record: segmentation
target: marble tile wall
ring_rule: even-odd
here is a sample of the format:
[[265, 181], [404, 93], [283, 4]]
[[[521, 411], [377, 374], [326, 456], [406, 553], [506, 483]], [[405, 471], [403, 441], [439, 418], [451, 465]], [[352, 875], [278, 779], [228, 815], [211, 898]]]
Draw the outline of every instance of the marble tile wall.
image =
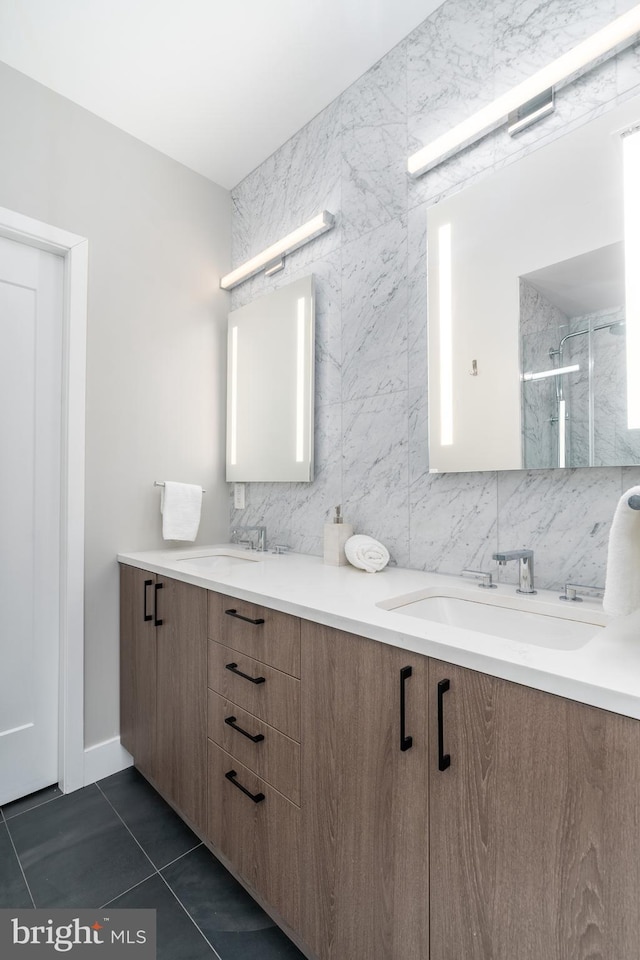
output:
[[[611, 517], [622, 491], [640, 480], [640, 468], [605, 468], [429, 475], [427, 441], [426, 206], [601, 110], [640, 85], [640, 47], [627, 49], [560, 93], [555, 114], [514, 140], [500, 129], [416, 181], [408, 180], [405, 161], [410, 153], [633, 5], [636, 0], [449, 0], [233, 190], [233, 257], [235, 266], [325, 208], [337, 215], [336, 228], [290, 256], [285, 270], [269, 279], [260, 275], [236, 288], [231, 299], [234, 308], [309, 271], [317, 276], [316, 387], [316, 478], [312, 484], [249, 484], [245, 510], [230, 509], [230, 524], [266, 523], [270, 542], [288, 543], [296, 551], [321, 555], [323, 525], [338, 502], [355, 529], [386, 542], [397, 565], [458, 574], [464, 567], [495, 568], [490, 555], [498, 549], [533, 547], [539, 586], [557, 588], [566, 579], [602, 584]], [[514, 581], [513, 563], [499, 570], [501, 579]]]

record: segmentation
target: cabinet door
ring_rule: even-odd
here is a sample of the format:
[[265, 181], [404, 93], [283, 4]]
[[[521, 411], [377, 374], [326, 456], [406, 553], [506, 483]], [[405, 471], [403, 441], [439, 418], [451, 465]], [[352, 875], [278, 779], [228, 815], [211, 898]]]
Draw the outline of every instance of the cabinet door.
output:
[[[301, 935], [321, 960], [425, 960], [428, 956], [429, 871], [428, 866], [428, 840], [427, 659], [386, 645], [304, 621], [302, 625], [302, 830]], [[409, 749], [401, 750], [401, 733], [413, 738]], [[401, 723], [401, 688], [406, 702], [404, 732]], [[411, 676], [401, 673], [410, 666]]]
[[162, 622], [157, 628], [157, 751], [156, 782], [163, 793], [194, 826], [204, 830], [206, 825], [206, 695], [207, 689], [206, 670], [207, 590], [167, 578], [159, 578], [162, 587], [157, 597], [158, 617]]
[[432, 747], [430, 806], [431, 838], [431, 960], [541, 960], [624, 960], [637, 956], [640, 928], [640, 730], [636, 721], [461, 668], [431, 660], [432, 694], [431, 723], [437, 724], [436, 683], [447, 678], [451, 686], [443, 698], [443, 746], [451, 759], [449, 769], [438, 771], [437, 738]]
[[124, 564], [120, 568], [120, 714], [121, 742], [134, 758], [136, 766], [151, 779], [155, 778], [156, 711], [156, 631], [153, 614], [154, 606], [155, 575]]

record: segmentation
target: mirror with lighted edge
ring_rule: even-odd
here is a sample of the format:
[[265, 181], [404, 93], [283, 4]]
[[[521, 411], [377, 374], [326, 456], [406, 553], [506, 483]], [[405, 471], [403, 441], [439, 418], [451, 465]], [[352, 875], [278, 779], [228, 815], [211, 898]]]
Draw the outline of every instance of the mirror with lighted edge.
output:
[[226, 479], [235, 482], [266, 481], [309, 481], [313, 480], [314, 422], [314, 371], [315, 303], [313, 276], [307, 276], [263, 296], [228, 314], [227, 422]]
[[626, 465], [640, 464], [640, 139], [640, 98], [633, 99], [428, 209], [429, 338], [429, 456], [431, 472]]

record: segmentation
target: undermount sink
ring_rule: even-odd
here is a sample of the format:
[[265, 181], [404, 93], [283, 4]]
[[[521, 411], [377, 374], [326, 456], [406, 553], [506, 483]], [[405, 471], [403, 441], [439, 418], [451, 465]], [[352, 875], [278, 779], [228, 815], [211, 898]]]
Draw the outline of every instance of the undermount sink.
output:
[[586, 645], [606, 624], [606, 616], [595, 604], [584, 609], [584, 604], [561, 605], [544, 598], [511, 596], [478, 589], [478, 594], [461, 588], [433, 588], [380, 602], [377, 606], [401, 614], [501, 638], [559, 650], [576, 650]]
[[174, 562], [185, 566], [195, 572], [208, 573], [223, 572], [231, 567], [260, 561], [262, 556], [246, 550], [222, 547], [208, 550], [195, 556], [177, 558]]

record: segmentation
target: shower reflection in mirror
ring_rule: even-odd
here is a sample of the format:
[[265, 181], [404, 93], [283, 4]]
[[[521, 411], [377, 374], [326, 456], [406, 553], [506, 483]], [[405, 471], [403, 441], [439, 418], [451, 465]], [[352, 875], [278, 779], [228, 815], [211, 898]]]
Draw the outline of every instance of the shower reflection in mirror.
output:
[[[522, 390], [523, 460], [525, 467], [573, 467], [627, 464], [640, 461], [640, 284], [637, 267], [640, 252], [640, 131], [637, 125], [623, 134], [624, 196], [624, 240], [519, 277]], [[626, 382], [627, 390], [619, 389]]]
[[[429, 449], [430, 472], [447, 472], [628, 465], [640, 465], [640, 96], [634, 96], [521, 157], [430, 205], [427, 212]], [[477, 375], [469, 377], [474, 359]]]
[[[625, 391], [619, 390], [626, 376], [624, 288], [622, 282], [612, 283], [613, 272], [622, 281], [622, 243], [613, 248], [579, 257], [565, 265], [565, 275], [582, 273], [585, 281], [577, 288], [584, 293], [590, 286], [588, 279], [595, 276], [600, 265], [607, 273], [609, 282], [595, 284], [600, 294], [572, 299], [567, 293], [567, 285], [545, 282], [545, 275], [557, 277], [560, 265], [536, 272], [535, 278], [520, 277], [520, 320], [522, 364], [524, 372], [522, 379], [523, 454], [525, 467], [576, 467], [621, 464], [640, 461], [640, 431], [628, 429]], [[603, 303], [602, 291], [607, 287], [609, 303]]]

